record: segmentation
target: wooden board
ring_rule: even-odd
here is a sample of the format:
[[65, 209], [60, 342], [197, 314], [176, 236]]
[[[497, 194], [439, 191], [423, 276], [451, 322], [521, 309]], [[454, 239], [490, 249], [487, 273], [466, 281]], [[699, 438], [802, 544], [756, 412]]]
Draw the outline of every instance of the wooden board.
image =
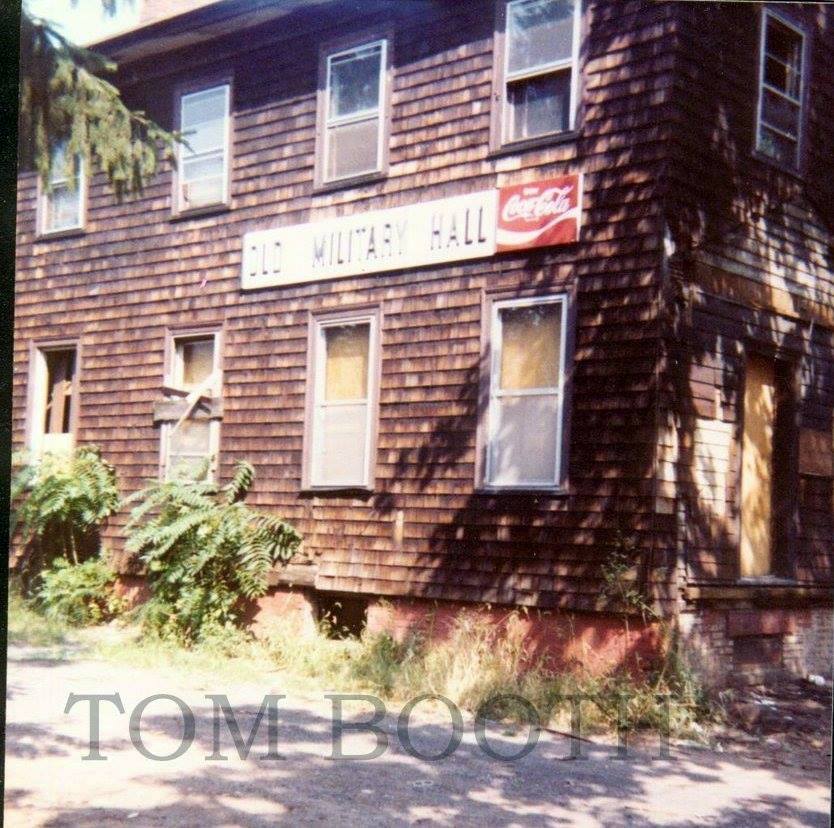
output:
[[775, 417], [775, 384], [773, 362], [757, 357], [752, 357], [748, 360], [745, 380], [742, 458], [740, 572], [743, 577], [756, 577], [770, 574], [772, 569], [773, 441]]

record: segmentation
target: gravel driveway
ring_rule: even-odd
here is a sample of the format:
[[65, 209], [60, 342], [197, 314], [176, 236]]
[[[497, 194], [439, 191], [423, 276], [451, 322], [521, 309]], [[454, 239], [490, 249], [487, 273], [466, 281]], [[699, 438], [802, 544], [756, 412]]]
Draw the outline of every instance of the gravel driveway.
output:
[[[265, 728], [256, 738], [248, 760], [238, 758], [228, 728], [221, 728], [220, 751], [228, 760], [205, 760], [213, 751], [213, 709], [206, 693], [227, 695], [246, 738], [265, 693], [282, 694], [280, 674], [265, 672], [263, 684], [222, 685], [209, 679], [190, 678], [14, 646], [9, 653], [4, 817], [8, 826], [247, 826], [345, 824], [360, 826], [428, 824], [464, 826], [509, 825], [707, 825], [734, 826], [829, 825], [830, 798], [825, 758], [821, 756], [781, 755], [778, 740], [724, 744], [722, 752], [673, 744], [667, 758], [658, 758], [658, 741], [650, 739], [621, 759], [597, 739], [583, 746], [583, 759], [572, 758], [568, 739], [544, 732], [531, 753], [513, 762], [487, 757], [476, 741], [471, 718], [465, 715], [462, 744], [449, 758], [431, 763], [411, 756], [397, 740], [397, 707], [380, 723], [390, 747], [375, 760], [333, 760], [331, 700], [320, 695], [289, 695], [278, 704], [278, 760], [258, 759], [266, 750]], [[147, 758], [131, 743], [129, 720], [139, 701], [155, 694], [174, 694], [194, 712], [194, 740], [181, 756], [166, 762]], [[146, 705], [139, 734], [146, 752], [159, 756], [173, 753], [182, 743], [183, 717], [172, 700], [158, 700]], [[450, 739], [449, 714], [417, 707], [408, 730], [414, 749], [426, 754], [440, 752]], [[89, 752], [89, 703], [80, 701], [65, 715], [68, 694], [119, 694], [125, 714], [104, 703], [101, 712], [101, 761], [81, 760]], [[526, 742], [527, 730], [514, 734], [499, 726], [486, 733], [495, 752], [514, 753]], [[344, 753], [368, 753], [377, 743], [375, 735], [355, 733], [344, 738]], [[346, 719], [368, 717], [370, 707], [346, 707]]]

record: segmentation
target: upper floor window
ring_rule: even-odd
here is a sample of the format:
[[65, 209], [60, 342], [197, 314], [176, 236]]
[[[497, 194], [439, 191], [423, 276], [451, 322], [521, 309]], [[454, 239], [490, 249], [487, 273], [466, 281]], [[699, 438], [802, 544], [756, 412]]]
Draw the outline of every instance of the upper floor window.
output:
[[355, 48], [329, 55], [326, 59], [326, 79], [324, 93], [323, 173], [320, 177], [323, 183], [381, 171], [384, 166], [385, 149], [383, 145], [386, 89], [387, 41], [383, 39]]
[[804, 48], [805, 38], [801, 30], [783, 20], [770, 12], [764, 11], [762, 23], [759, 98], [756, 146], [758, 151], [780, 163], [793, 168], [799, 167], [801, 135], [802, 131], [805, 60]]
[[228, 203], [229, 167], [229, 124], [230, 90], [229, 83], [182, 95], [180, 102], [180, 130], [186, 143], [180, 147], [179, 158], [177, 204], [178, 211], [186, 211], [221, 204]]
[[496, 39], [501, 82], [497, 129], [502, 144], [568, 131], [574, 128], [578, 81], [578, 52], [581, 0], [510, 0], [503, 9], [503, 38], [499, 35]]
[[53, 151], [52, 166], [48, 186], [42, 187], [41, 200], [41, 233], [54, 233], [81, 228], [84, 222], [85, 182], [83, 159], [78, 155], [74, 159], [67, 157], [65, 145], [61, 145]]

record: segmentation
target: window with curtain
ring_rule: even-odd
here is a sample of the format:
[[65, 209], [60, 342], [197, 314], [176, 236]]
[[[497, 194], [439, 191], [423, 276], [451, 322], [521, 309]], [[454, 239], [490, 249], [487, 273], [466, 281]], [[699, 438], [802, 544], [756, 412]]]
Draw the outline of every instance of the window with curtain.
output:
[[803, 71], [804, 36], [801, 31], [765, 10], [763, 14], [758, 120], [757, 129], [757, 150], [780, 163], [795, 168], [799, 165], [799, 153], [803, 114]]
[[324, 163], [324, 181], [331, 181], [377, 171], [382, 168], [382, 122], [387, 44], [384, 39], [360, 47], [328, 56], [327, 61]]
[[566, 131], [573, 128], [577, 78], [578, 24], [581, 0], [511, 0], [506, 7], [504, 71], [505, 94], [504, 105], [503, 141], [510, 142]]
[[184, 211], [224, 203], [228, 200], [229, 127], [230, 86], [225, 84], [181, 96], [180, 130], [187, 145], [181, 145], [179, 153], [178, 184], [178, 208]]
[[370, 486], [371, 430], [371, 408], [373, 392], [373, 355], [376, 333], [374, 320], [371, 316], [334, 322], [318, 322], [315, 340], [315, 388], [312, 418], [312, 442], [310, 480], [311, 486]]
[[563, 406], [565, 301], [563, 296], [495, 302], [493, 306], [491, 341], [492, 352], [485, 483], [499, 487], [554, 487], [560, 480], [562, 410]]

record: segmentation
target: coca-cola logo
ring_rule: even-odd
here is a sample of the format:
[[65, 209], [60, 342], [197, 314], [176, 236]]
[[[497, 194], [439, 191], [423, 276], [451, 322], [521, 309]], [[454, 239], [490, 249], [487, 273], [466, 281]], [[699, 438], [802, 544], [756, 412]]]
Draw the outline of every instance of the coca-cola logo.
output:
[[509, 197], [503, 207], [501, 217], [502, 221], [509, 222], [516, 220], [522, 220], [526, 222], [537, 222], [548, 217], [560, 215], [570, 210], [572, 206], [569, 197], [574, 188], [572, 184], [561, 187], [551, 187], [538, 194], [526, 197], [518, 192]]

